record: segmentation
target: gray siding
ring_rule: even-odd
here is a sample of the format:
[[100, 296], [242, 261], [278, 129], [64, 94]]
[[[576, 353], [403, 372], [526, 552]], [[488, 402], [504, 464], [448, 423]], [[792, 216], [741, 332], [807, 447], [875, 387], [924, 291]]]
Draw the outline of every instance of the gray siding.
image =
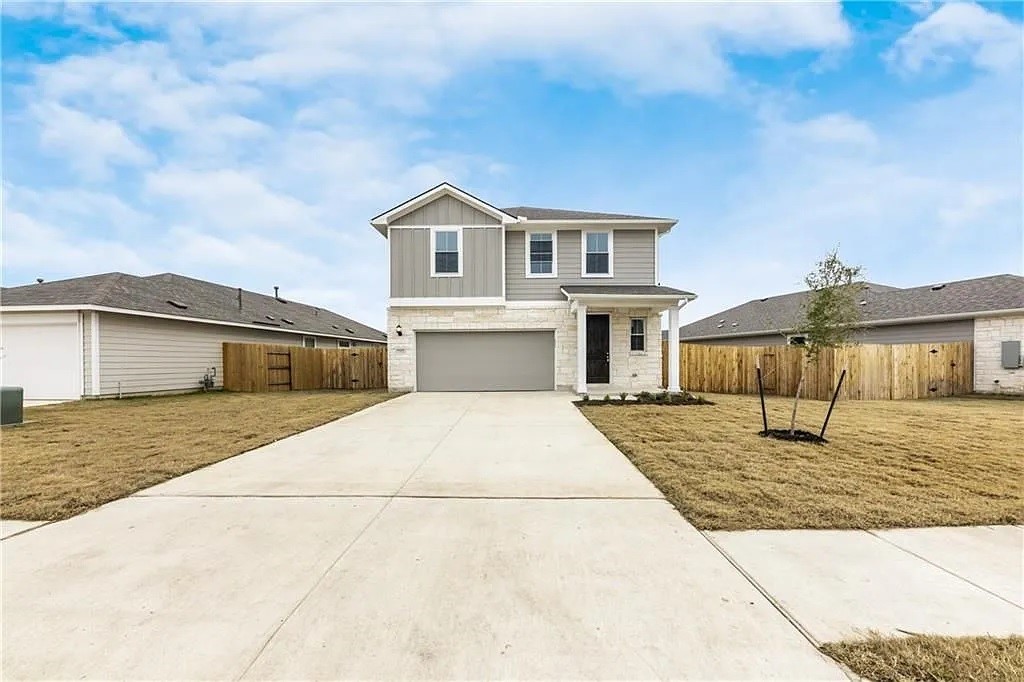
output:
[[614, 230], [613, 241], [613, 278], [581, 278], [581, 230], [557, 230], [557, 278], [526, 278], [526, 233], [522, 231], [508, 231], [506, 235], [506, 246], [505, 257], [507, 278], [506, 295], [507, 300], [561, 300], [565, 298], [560, 291], [560, 286], [575, 284], [621, 284], [643, 285], [656, 284], [655, 253], [657, 246], [656, 235], [653, 230]]
[[[222, 342], [274, 343], [300, 346], [302, 336], [297, 334], [128, 315], [100, 313], [100, 385], [102, 395], [117, 395], [119, 387], [122, 394], [138, 394], [195, 390], [208, 367], [217, 368], [216, 386], [223, 386]], [[327, 338], [317, 337], [318, 342]]]
[[[964, 320], [883, 326], [864, 329], [855, 334], [854, 338], [856, 342], [867, 344], [904, 344], [927, 343], [944, 343], [964, 341], [972, 341], [974, 337], [974, 320]], [[786, 341], [785, 336], [780, 334], [703, 340], [697, 339], [680, 339], [685, 342], [712, 345], [757, 346], [784, 345]]]
[[500, 221], [451, 196], [443, 196], [391, 222], [394, 225], [500, 225]]
[[431, 277], [431, 232], [429, 228], [415, 229], [400, 229], [391, 231], [389, 240], [390, 256], [391, 297], [500, 297], [502, 293], [502, 228], [470, 228], [462, 230], [463, 248], [462, 277]]

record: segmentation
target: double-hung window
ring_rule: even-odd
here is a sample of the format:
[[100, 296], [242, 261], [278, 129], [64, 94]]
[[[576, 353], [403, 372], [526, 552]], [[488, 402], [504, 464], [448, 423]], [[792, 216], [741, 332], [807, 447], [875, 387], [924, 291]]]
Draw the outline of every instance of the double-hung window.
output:
[[645, 351], [646, 321], [644, 318], [632, 318], [630, 324], [630, 351]]
[[611, 232], [585, 232], [583, 234], [583, 276], [612, 277], [612, 255], [613, 241]]
[[308, 348], [314, 348], [316, 345], [315, 337], [309, 336], [302, 336], [302, 343], [303, 347]]
[[553, 277], [557, 275], [556, 262], [556, 250], [557, 238], [555, 232], [528, 232], [527, 237], [527, 277]]
[[460, 231], [455, 229], [439, 229], [432, 232], [432, 276], [458, 276], [462, 275], [461, 264], [461, 238]]

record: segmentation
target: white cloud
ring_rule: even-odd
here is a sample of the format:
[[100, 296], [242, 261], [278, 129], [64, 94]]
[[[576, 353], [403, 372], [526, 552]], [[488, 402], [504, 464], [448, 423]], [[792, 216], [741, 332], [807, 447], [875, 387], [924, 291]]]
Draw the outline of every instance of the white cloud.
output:
[[1024, 38], [1021, 24], [1013, 22], [1000, 13], [988, 10], [976, 4], [956, 2], [944, 5], [918, 23], [899, 39], [885, 55], [886, 59], [897, 68], [908, 73], [919, 73], [929, 66], [941, 68], [962, 61], [967, 61], [977, 68], [990, 71], [1020, 70]]
[[40, 143], [44, 149], [64, 155], [76, 169], [91, 179], [102, 179], [108, 175], [112, 166], [144, 166], [155, 160], [150, 152], [131, 138], [122, 126], [115, 120], [99, 117], [52, 102], [33, 104], [30, 110], [40, 127]]

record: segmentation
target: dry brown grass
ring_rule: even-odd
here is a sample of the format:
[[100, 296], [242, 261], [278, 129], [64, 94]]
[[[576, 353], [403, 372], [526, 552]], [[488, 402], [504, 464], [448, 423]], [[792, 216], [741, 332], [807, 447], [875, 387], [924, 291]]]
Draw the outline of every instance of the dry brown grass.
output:
[[825, 644], [821, 647], [824, 652], [846, 665], [856, 673], [875, 682], [919, 682], [958, 681], [1017, 682], [1024, 679], [1024, 637], [959, 637], [921, 636], [886, 638], [872, 634], [868, 639]]
[[[684, 407], [636, 406], [625, 409], [605, 406], [582, 406], [583, 413], [644, 473], [689, 520], [702, 529], [865, 528], [1024, 523], [1024, 460], [1021, 456], [1022, 405], [1016, 401], [941, 399], [910, 401], [850, 401], [837, 404], [827, 433], [828, 445], [802, 444], [765, 439], [756, 434], [763, 428], [757, 396], [710, 395], [716, 405]], [[802, 401], [798, 426], [817, 432], [828, 406], [826, 402]], [[769, 427], [787, 426], [791, 399], [768, 398]]]
[[27, 409], [25, 425], [5, 428], [0, 435], [0, 518], [38, 521], [62, 519], [215, 462], [355, 412], [394, 396], [383, 391], [260, 392], [260, 394], [214, 392], [175, 396], [75, 402]]

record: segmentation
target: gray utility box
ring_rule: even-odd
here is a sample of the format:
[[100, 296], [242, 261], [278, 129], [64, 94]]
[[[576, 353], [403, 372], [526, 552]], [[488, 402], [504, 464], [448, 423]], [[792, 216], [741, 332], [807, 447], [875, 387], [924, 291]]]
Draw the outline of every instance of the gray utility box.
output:
[[0, 425], [19, 424], [23, 422], [24, 389], [21, 387], [0, 387]]
[[1001, 344], [1001, 353], [1002, 367], [1005, 369], [1016, 369], [1021, 367], [1021, 341], [1015, 340], [1013, 341], [1003, 341]]

